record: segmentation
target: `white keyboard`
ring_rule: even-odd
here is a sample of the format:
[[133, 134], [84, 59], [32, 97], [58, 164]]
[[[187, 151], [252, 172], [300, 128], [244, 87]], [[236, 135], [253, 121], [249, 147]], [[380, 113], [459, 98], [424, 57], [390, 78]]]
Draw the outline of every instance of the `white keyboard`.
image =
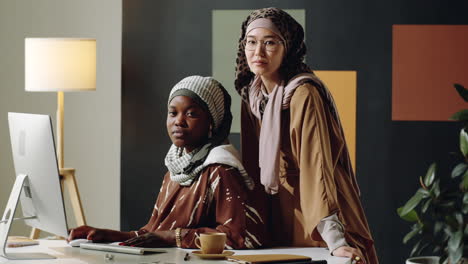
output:
[[138, 247], [122, 246], [113, 244], [97, 243], [82, 243], [81, 245], [80, 243], [80, 248], [93, 250], [97, 250], [111, 252], [123, 253], [132, 254], [142, 255], [146, 253], [165, 253], [168, 251], [158, 248], [148, 248]]

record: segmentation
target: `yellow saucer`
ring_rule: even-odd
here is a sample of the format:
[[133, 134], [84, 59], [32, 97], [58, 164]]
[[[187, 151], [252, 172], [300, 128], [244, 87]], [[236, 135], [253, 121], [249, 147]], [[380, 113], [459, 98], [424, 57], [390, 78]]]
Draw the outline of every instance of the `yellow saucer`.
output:
[[203, 254], [202, 251], [192, 251], [192, 254], [199, 257], [203, 259], [223, 259], [227, 257], [228, 256], [234, 255], [234, 252], [232, 251], [223, 251], [223, 253], [219, 254]]

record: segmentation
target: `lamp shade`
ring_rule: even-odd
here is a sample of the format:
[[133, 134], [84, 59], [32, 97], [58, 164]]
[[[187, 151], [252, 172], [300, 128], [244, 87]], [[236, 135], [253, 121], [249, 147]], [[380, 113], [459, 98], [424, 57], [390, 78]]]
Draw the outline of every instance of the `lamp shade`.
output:
[[65, 38], [25, 38], [25, 91], [84, 91], [96, 89], [96, 39]]

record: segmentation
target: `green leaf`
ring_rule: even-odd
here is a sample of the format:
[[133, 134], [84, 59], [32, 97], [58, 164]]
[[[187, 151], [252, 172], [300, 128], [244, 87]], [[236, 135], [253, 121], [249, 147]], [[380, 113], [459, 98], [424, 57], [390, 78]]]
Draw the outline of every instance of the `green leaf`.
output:
[[436, 180], [431, 189], [430, 192], [434, 194], [435, 198], [438, 198], [440, 194], [440, 187], [439, 180]]
[[460, 259], [461, 260], [463, 253], [463, 247], [461, 246], [455, 249], [453, 249], [449, 248], [449, 255], [450, 263], [459, 263]]
[[461, 129], [460, 134], [460, 149], [465, 158], [466, 156], [467, 158], [468, 150], [468, 135], [464, 129]]
[[466, 191], [467, 189], [468, 191], [468, 169], [463, 176], [462, 187], [462, 189]]
[[397, 212], [401, 218], [407, 221], [412, 222], [417, 222], [419, 219], [417, 212], [414, 210], [412, 210], [405, 215], [401, 215], [401, 210], [402, 212], [403, 207], [401, 207], [397, 209]]
[[440, 240], [444, 241], [442, 242], [446, 244], [447, 242], [450, 237], [450, 234], [452, 234], [448, 231], [446, 230], [450, 230], [448, 228], [444, 228], [443, 231], [445, 232], [442, 232], [442, 239]]
[[[462, 213], [466, 215], [468, 215], [468, 193], [465, 193], [463, 198]], [[467, 234], [468, 236], [468, 233]]]
[[431, 199], [428, 199], [424, 204], [421, 209], [422, 213], [425, 213], [427, 210], [432, 201]]
[[458, 84], [454, 84], [455, 89], [456, 89], [459, 94], [465, 101], [466, 102], [468, 102], [468, 90], [463, 87], [462, 85]]
[[417, 229], [414, 229], [408, 233], [407, 233], [403, 239], [403, 243], [405, 244], [412, 238], [417, 234], [419, 233], [421, 229], [419, 228], [415, 228]]
[[428, 190], [421, 188], [419, 188], [417, 192], [419, 192], [422, 196], [422, 198], [426, 198], [430, 197], [430, 192]]
[[449, 120], [458, 121], [467, 121], [468, 119], [468, 109], [463, 109], [453, 114], [449, 119]]
[[463, 175], [463, 173], [467, 170], [468, 166], [466, 163], [461, 163], [457, 165], [452, 171], [451, 177], [454, 178], [459, 177], [457, 176]]
[[428, 188], [433, 182], [435, 177], [436, 165], [435, 163], [432, 163], [429, 168], [424, 179], [424, 183]]
[[456, 251], [459, 247], [462, 240], [463, 234], [463, 233], [460, 229], [459, 231], [452, 233], [452, 235], [448, 242], [449, 251], [450, 249], [452, 252]]
[[403, 208], [400, 213], [400, 217], [407, 214], [417, 206], [423, 198], [421, 193], [420, 192], [416, 192], [412, 198], [403, 206]]
[[434, 228], [434, 236], [436, 236], [443, 228], [443, 222], [437, 221], [436, 223], [435, 221]]
[[460, 227], [461, 226], [463, 225], [463, 215], [461, 213], [457, 212], [455, 214], [455, 218], [457, 221]]
[[449, 260], [446, 255], [442, 255], [440, 259], [439, 263], [446, 264], [450, 264], [448, 262]]
[[442, 261], [442, 264], [449, 264], [447, 256], [442, 256], [439, 261], [440, 264]]
[[415, 255], [421, 255], [421, 252], [431, 244], [428, 242], [427, 241], [424, 245], [420, 246], [420, 247], [415, 253]]
[[415, 256], [415, 253], [419, 250], [421, 242], [422, 241], [418, 241], [413, 247], [413, 248], [410, 254], [411, 257]]

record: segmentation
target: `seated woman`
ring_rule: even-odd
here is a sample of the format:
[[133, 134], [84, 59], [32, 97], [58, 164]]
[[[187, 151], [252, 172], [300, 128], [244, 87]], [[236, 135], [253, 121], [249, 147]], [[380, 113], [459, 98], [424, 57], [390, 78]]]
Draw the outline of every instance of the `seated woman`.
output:
[[231, 98], [222, 85], [211, 77], [190, 76], [177, 83], [170, 93], [168, 103], [167, 130], [173, 144], [170, 148], [165, 159], [165, 164], [169, 170], [165, 176], [151, 217], [148, 223], [137, 231], [126, 232], [82, 226], [71, 230], [68, 240], [83, 238], [97, 242], [105, 242], [126, 241], [122, 244], [146, 247], [157, 247], [176, 246], [186, 248], [196, 248], [194, 241], [198, 234], [209, 232], [222, 232], [227, 234], [227, 247], [235, 249], [254, 248], [261, 247], [265, 236], [264, 221], [248, 200], [254, 185], [252, 179], [248, 176], [238, 157], [238, 153], [232, 145], [226, 144], [230, 130], [232, 118], [230, 110]]

